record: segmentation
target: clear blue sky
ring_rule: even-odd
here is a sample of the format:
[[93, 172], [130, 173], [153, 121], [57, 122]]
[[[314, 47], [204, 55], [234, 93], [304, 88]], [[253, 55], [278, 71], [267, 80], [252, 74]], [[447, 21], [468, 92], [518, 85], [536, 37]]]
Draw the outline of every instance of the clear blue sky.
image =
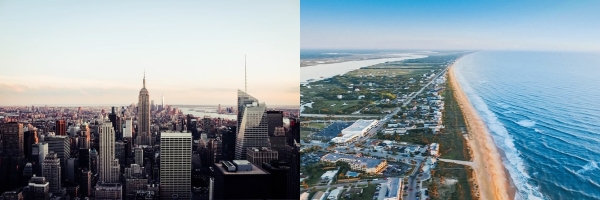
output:
[[299, 94], [300, 4], [298, 0], [285, 1], [271, 0], [253, 1], [230, 0], [226, 1], [0, 1], [0, 105], [63, 104], [128, 104], [137, 102], [144, 69], [150, 98], [158, 102], [163, 93], [167, 104], [220, 104], [235, 105], [237, 101], [237, 89], [244, 89], [244, 54], [247, 54], [248, 78], [248, 92], [268, 105], [299, 105]]
[[485, 50], [491, 49], [514, 50], [585, 51], [600, 51], [600, 1], [437, 1], [423, 0], [379, 1], [301, 0], [301, 48], [306, 49], [462, 49]]

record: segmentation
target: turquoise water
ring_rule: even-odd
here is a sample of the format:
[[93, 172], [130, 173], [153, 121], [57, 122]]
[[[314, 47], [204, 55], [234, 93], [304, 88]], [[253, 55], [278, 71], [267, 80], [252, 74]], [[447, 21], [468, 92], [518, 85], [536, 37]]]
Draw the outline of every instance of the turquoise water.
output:
[[598, 166], [600, 159], [600, 53], [523, 52], [503, 52], [485, 51], [471, 54], [460, 59], [456, 65], [456, 77], [470, 100], [485, 122], [493, 137], [496, 144], [505, 154], [503, 161], [518, 191], [517, 199], [600, 199], [600, 170]]

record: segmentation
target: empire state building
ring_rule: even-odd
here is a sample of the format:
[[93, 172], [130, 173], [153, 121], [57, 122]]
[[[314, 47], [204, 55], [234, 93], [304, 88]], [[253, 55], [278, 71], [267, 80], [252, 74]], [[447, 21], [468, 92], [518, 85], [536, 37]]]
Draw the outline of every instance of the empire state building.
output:
[[145, 86], [145, 73], [144, 75], [143, 84], [143, 88], [140, 90], [137, 114], [138, 126], [138, 135], [136, 139], [138, 145], [152, 145], [151, 135], [150, 128], [150, 106], [149, 93]]

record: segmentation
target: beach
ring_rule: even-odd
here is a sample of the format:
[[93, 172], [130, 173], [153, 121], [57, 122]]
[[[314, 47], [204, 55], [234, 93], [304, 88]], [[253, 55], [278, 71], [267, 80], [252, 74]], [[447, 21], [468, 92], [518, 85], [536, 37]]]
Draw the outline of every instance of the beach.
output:
[[449, 67], [448, 75], [448, 79], [452, 89], [454, 90], [455, 97], [459, 104], [462, 112], [466, 119], [467, 128], [469, 136], [468, 143], [474, 164], [474, 169], [475, 175], [474, 179], [479, 191], [479, 199], [497, 199], [501, 200], [510, 199], [514, 199], [515, 191], [509, 180], [507, 171], [503, 165], [500, 152], [494, 143], [493, 139], [486, 126], [460, 86], [454, 74], [454, 65]]

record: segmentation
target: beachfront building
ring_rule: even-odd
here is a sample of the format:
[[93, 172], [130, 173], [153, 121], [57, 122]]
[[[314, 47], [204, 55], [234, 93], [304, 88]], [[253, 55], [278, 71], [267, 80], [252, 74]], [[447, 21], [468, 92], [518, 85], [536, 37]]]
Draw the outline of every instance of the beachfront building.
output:
[[335, 163], [339, 161], [349, 163], [351, 170], [360, 171], [371, 174], [377, 174], [382, 172], [387, 166], [387, 161], [373, 158], [363, 157], [356, 157], [355, 155], [343, 154], [334, 153], [330, 153], [325, 155], [320, 160], [324, 162]]
[[319, 192], [315, 193], [311, 199], [312, 200], [324, 200], [326, 196], [324, 192], [322, 191], [317, 191]]
[[300, 196], [300, 198], [298, 199], [303, 200], [308, 200], [308, 198], [310, 194], [307, 192], [303, 192]]
[[340, 194], [343, 189], [343, 187], [339, 187], [331, 191], [327, 197], [328, 200], [336, 200], [338, 199]]
[[343, 146], [344, 146], [349, 144], [357, 140], [361, 137], [365, 136], [368, 131], [369, 131], [378, 124], [378, 120], [362, 120], [362, 119], [355, 122], [350, 126], [346, 128], [341, 131], [341, 136], [332, 139], [330, 140], [338, 145]]
[[403, 187], [402, 182], [400, 178], [388, 178], [388, 182], [381, 184], [380, 191], [379, 189], [379, 194], [377, 197], [378, 200], [394, 200], [401, 199], [402, 195], [402, 189]]

